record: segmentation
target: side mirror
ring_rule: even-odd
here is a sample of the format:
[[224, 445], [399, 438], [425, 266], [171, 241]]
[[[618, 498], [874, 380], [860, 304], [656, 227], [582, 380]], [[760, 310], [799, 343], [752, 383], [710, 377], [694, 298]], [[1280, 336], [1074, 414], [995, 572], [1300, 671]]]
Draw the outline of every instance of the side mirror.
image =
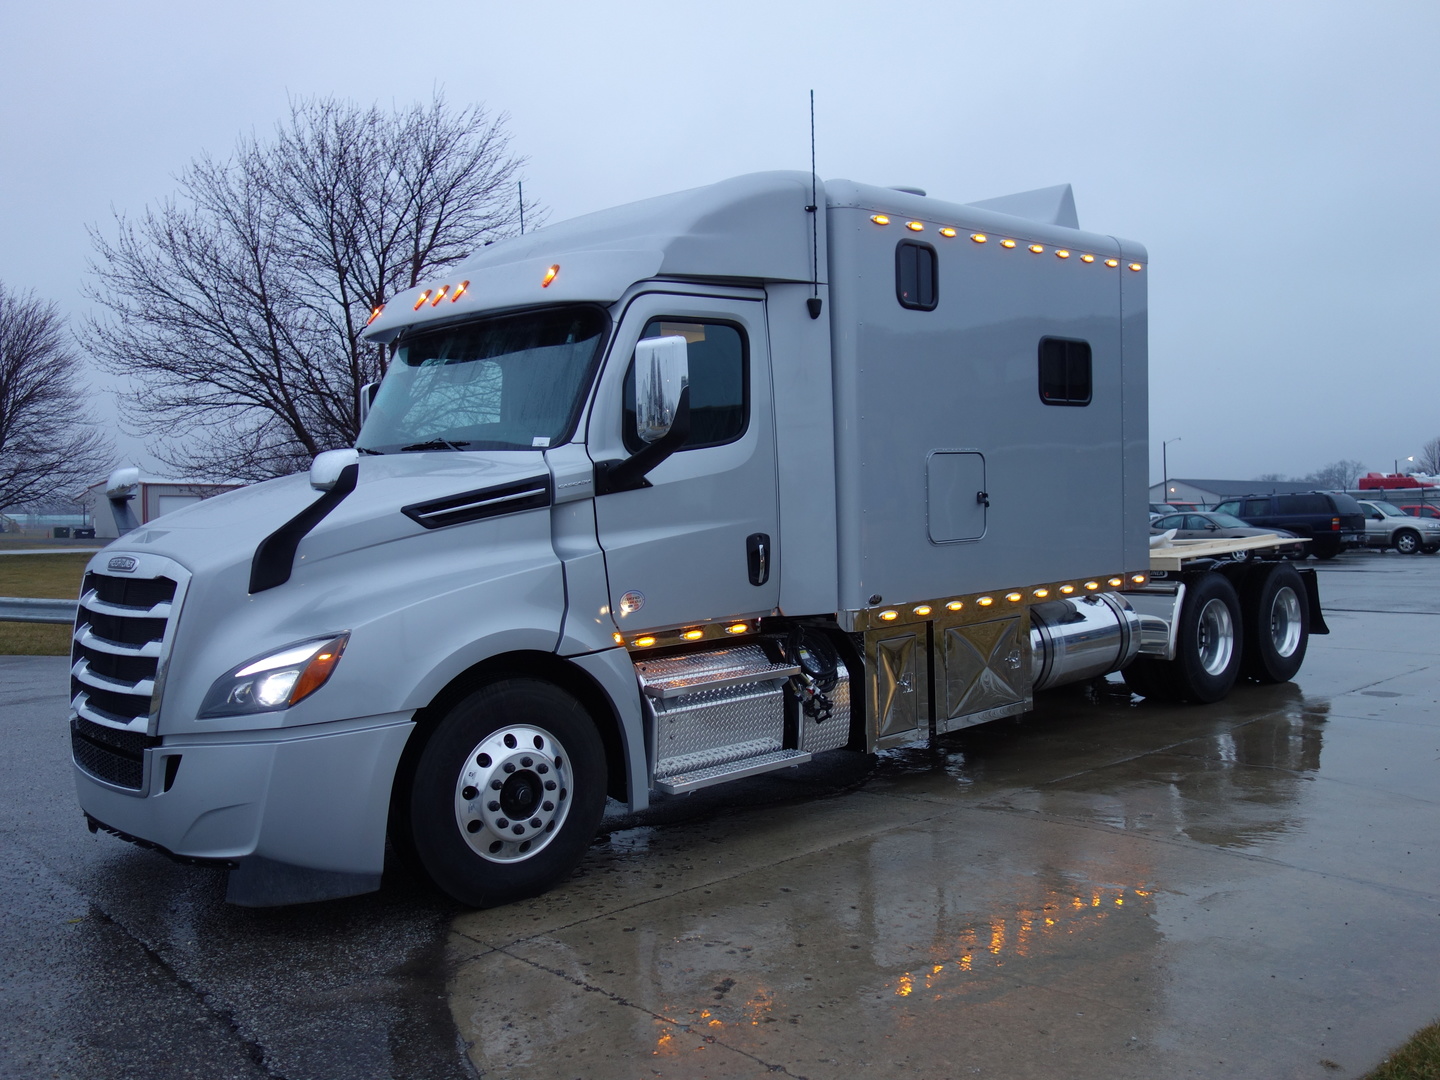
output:
[[646, 443], [655, 443], [670, 431], [678, 409], [681, 393], [688, 385], [688, 356], [686, 338], [677, 335], [639, 341], [635, 351], [636, 426], [639, 437]]
[[343, 469], [359, 459], [359, 453], [351, 447], [322, 452], [314, 459], [309, 474], [310, 485], [318, 490], [329, 491], [335, 486]]
[[374, 402], [379, 386], [377, 381], [363, 384], [358, 393], [358, 407], [360, 422], [363, 425]]

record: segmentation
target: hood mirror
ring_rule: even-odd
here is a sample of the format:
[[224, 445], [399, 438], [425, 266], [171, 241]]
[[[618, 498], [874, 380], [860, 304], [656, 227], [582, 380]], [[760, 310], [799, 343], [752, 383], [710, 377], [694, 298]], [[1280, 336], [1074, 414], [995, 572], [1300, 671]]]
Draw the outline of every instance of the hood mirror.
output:
[[360, 460], [358, 451], [352, 448], [345, 448], [322, 452], [314, 459], [309, 474], [310, 485], [320, 491], [329, 491], [335, 486], [343, 469], [347, 466]]

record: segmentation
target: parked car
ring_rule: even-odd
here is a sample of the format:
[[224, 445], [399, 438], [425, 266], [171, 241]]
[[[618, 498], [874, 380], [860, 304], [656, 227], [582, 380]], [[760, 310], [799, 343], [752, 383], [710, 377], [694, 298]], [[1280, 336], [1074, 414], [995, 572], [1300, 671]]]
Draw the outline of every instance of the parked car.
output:
[[1308, 553], [1319, 559], [1330, 559], [1348, 549], [1363, 546], [1365, 542], [1365, 514], [1356, 500], [1344, 493], [1316, 491], [1290, 494], [1256, 494], [1223, 501], [1214, 507], [1215, 511], [1233, 515], [1251, 526], [1286, 529], [1308, 540]]
[[1440, 506], [1433, 504], [1402, 504], [1399, 508], [1409, 516], [1440, 519]]
[[1271, 558], [1304, 558], [1305, 543], [1293, 533], [1281, 529], [1254, 527], [1229, 514], [1210, 511], [1164, 515], [1151, 522], [1152, 535], [1175, 529], [1175, 538], [1184, 540], [1240, 538], [1272, 534], [1295, 539], [1295, 543], [1285, 546], [1237, 552], [1231, 557], [1237, 561]]
[[1395, 505], [1382, 501], [1360, 500], [1359, 504], [1365, 513], [1366, 546], [1382, 548], [1393, 548], [1403, 554], [1414, 554], [1422, 551], [1430, 555], [1440, 551], [1440, 520], [1408, 515]]

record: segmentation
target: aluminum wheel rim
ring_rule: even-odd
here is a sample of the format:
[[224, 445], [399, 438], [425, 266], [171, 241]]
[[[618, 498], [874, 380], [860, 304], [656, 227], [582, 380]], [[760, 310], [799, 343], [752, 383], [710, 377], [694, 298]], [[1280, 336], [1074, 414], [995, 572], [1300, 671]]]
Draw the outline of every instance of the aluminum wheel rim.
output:
[[490, 862], [513, 863], [533, 857], [549, 844], [568, 815], [573, 775], [565, 750], [547, 730], [531, 725], [508, 725], [497, 730], [472, 749], [457, 780], [454, 799], [456, 821], [466, 842], [476, 854]]
[[1293, 656], [1299, 645], [1301, 634], [1301, 613], [1299, 599], [1292, 587], [1286, 586], [1278, 590], [1272, 603], [1269, 628], [1271, 640], [1276, 653], [1283, 658]]
[[1209, 675], [1219, 676], [1228, 668], [1233, 654], [1234, 642], [1234, 629], [1229, 607], [1221, 600], [1216, 598], [1210, 600], [1201, 610], [1199, 618], [1199, 659], [1202, 667]]

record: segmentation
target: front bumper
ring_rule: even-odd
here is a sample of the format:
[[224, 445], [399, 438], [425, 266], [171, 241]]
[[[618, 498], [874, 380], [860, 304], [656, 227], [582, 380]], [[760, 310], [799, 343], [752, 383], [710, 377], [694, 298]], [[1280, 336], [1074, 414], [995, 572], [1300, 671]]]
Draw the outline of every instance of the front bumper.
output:
[[379, 887], [392, 782], [401, 753], [414, 726], [407, 712], [309, 728], [264, 732], [224, 733], [208, 737], [173, 737], [143, 750], [143, 783], [137, 791], [111, 784], [76, 765], [75, 776], [79, 804], [93, 824], [183, 858], [231, 865], [230, 901], [254, 906], [324, 899], [370, 891]]

